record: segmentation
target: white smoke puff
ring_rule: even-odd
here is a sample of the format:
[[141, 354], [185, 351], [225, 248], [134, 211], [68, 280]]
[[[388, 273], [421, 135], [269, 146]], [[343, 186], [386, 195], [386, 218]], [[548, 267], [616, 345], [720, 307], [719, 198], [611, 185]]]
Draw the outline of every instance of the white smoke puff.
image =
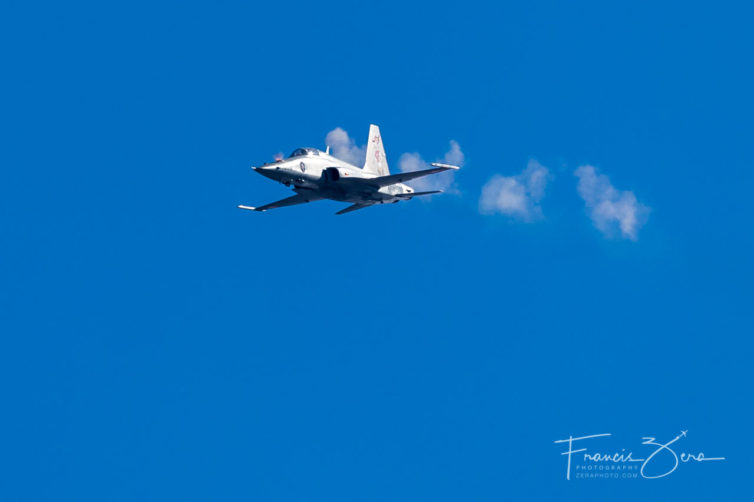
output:
[[528, 162], [527, 168], [518, 175], [512, 176], [495, 175], [483, 186], [478, 208], [482, 214], [491, 214], [500, 213], [519, 220], [529, 222], [542, 218], [543, 214], [539, 204], [545, 194], [546, 185], [551, 178], [549, 170], [533, 159]]
[[366, 156], [366, 146], [357, 146], [355, 141], [351, 138], [345, 130], [338, 126], [326, 135], [326, 145], [330, 145], [332, 155], [337, 158], [356, 166], [360, 167], [364, 165]]
[[574, 171], [574, 175], [579, 178], [577, 189], [579, 194], [585, 202], [588, 213], [595, 227], [608, 237], [618, 236], [635, 241], [638, 237], [638, 232], [647, 221], [650, 208], [638, 202], [636, 197], [632, 191], [623, 191], [615, 188], [606, 175], [602, 174], [594, 167], [590, 165], [583, 165]]

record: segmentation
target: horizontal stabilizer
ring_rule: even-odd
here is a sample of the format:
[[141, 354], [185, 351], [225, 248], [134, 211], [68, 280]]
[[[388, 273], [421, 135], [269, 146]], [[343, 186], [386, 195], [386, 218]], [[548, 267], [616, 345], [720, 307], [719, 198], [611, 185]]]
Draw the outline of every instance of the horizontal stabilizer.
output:
[[404, 198], [410, 198], [416, 196], [430, 195], [433, 194], [442, 193], [442, 190], [436, 190], [432, 191], [416, 192], [411, 193], [395, 194], [395, 197]]

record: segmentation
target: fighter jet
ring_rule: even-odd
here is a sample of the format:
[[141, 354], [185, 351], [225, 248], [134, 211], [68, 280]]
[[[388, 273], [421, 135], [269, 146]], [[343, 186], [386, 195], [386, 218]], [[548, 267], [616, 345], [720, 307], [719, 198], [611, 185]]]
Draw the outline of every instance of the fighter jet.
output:
[[298, 148], [287, 158], [252, 168], [258, 173], [293, 189], [297, 194], [285, 199], [257, 207], [238, 205], [241, 209], [264, 212], [270, 209], [306, 203], [324, 199], [346, 202], [353, 204], [335, 213], [343, 214], [379, 204], [395, 203], [418, 196], [440, 193], [440, 190], [417, 192], [403, 182], [448, 170], [458, 170], [458, 166], [436, 163], [429, 169], [390, 175], [381, 135], [378, 126], [370, 125], [369, 136], [365, 163], [362, 169], [329, 155], [329, 145], [325, 152], [314, 148]]

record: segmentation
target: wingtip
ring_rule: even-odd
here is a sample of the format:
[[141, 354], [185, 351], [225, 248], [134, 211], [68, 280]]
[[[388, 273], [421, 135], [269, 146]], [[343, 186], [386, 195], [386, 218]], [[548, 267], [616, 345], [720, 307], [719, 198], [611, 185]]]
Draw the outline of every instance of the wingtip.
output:
[[256, 207], [249, 206], [243, 205], [238, 205], [237, 207], [241, 209], [255, 211], [257, 210]]
[[439, 167], [449, 169], [458, 170], [461, 168], [458, 166], [448, 164], [438, 163], [432, 163], [431, 165], [435, 167]]

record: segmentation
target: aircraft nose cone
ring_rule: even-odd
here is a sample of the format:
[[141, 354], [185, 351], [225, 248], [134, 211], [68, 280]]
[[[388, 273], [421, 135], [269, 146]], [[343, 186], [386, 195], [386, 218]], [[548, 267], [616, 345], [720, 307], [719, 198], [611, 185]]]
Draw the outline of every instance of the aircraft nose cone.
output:
[[258, 173], [264, 176], [269, 178], [273, 178], [273, 177], [272, 173], [277, 169], [273, 167], [254, 167], [254, 170]]

